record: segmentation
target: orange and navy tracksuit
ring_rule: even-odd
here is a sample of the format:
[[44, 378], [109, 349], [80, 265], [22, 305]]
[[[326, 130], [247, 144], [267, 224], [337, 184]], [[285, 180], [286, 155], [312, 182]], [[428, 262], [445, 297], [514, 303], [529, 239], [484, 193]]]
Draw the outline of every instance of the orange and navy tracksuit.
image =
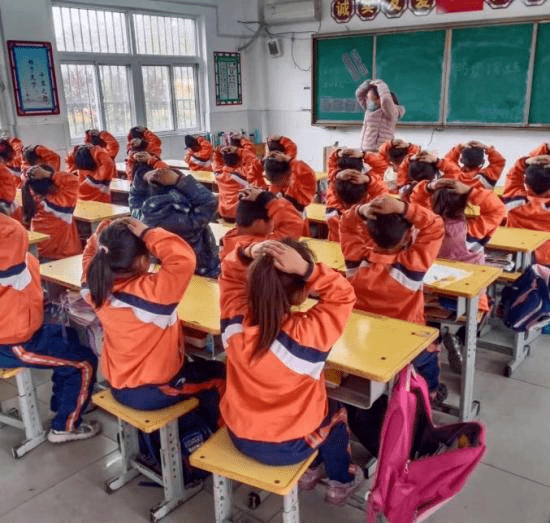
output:
[[[146, 142], [146, 148], [143, 150], [160, 158], [162, 150], [162, 143], [159, 137], [154, 133], [148, 129], [145, 129], [142, 135], [141, 139]], [[132, 147], [129, 142], [134, 138], [128, 137], [127, 150], [128, 154], [132, 151]]]
[[532, 157], [542, 155], [549, 155], [550, 153], [550, 148], [548, 143], [547, 142], [543, 142], [538, 146], [530, 152], [528, 154], [529, 157]]
[[[404, 216], [413, 226], [411, 242], [394, 253], [388, 253], [379, 249], [370, 235], [365, 221], [358, 213], [358, 206], [354, 206], [342, 216], [340, 226], [340, 240], [346, 263], [348, 276], [357, 296], [357, 309], [415, 323], [425, 324], [423, 286], [424, 276], [436, 259], [441, 247], [445, 231], [442, 219], [430, 210], [413, 203], [409, 203]], [[436, 358], [435, 353], [424, 353], [419, 356], [415, 363], [420, 373], [427, 379], [430, 391], [438, 387], [438, 374], [434, 377], [435, 368], [427, 375], [422, 372], [426, 357]], [[430, 367], [437, 361], [429, 363]]]
[[12, 215], [16, 207], [15, 202], [16, 192], [18, 185], [18, 180], [6, 164], [0, 162], [0, 203], [4, 204], [10, 211], [10, 215]]
[[256, 242], [267, 240], [278, 240], [287, 237], [298, 239], [303, 235], [303, 218], [289, 201], [283, 198], [277, 198], [271, 195], [272, 199], [267, 205], [268, 216], [273, 225], [273, 231], [266, 237], [249, 235], [240, 233], [239, 226], [234, 228], [224, 235], [220, 243], [220, 259], [222, 260], [228, 254], [240, 246]]
[[[42, 145], [37, 145], [34, 149], [35, 153], [37, 157], [37, 161], [35, 165], [40, 165], [44, 164], [48, 165], [53, 168], [55, 172], [60, 171], [61, 160], [59, 154], [52, 150]], [[23, 159], [22, 162], [22, 172], [25, 172], [32, 166]]]
[[40, 242], [37, 246], [40, 257], [50, 259], [59, 259], [78, 254], [82, 252], [82, 247], [80, 241], [76, 223], [73, 214], [77, 202], [79, 181], [77, 174], [64, 172], [56, 172], [52, 178], [54, 188], [52, 192], [43, 197], [33, 194], [37, 210], [31, 221], [30, 229], [51, 236], [48, 240]]
[[[506, 182], [504, 189], [503, 200], [508, 211], [507, 226], [542, 231], [550, 231], [550, 197], [546, 197], [536, 196], [526, 190], [524, 183], [527, 157], [521, 157], [515, 163], [507, 175]], [[548, 241], [535, 250], [535, 255], [536, 263], [546, 265], [550, 265], [550, 241]]]
[[78, 199], [88, 201], [96, 201], [106, 203], [111, 203], [110, 186], [111, 180], [116, 177], [116, 165], [113, 159], [106, 149], [100, 146], [93, 146], [90, 150], [90, 154], [96, 166], [95, 170], [89, 170], [80, 168], [75, 164], [74, 151], [69, 154], [66, 159], [67, 168], [69, 171], [77, 173], [80, 181]]
[[[201, 362], [196, 368], [191, 362], [184, 363], [183, 337], [176, 309], [183, 296], [195, 269], [196, 259], [193, 249], [181, 237], [159, 228], [145, 230], [143, 240], [149, 252], [161, 262], [159, 272], [137, 274], [116, 278], [111, 292], [100, 308], [95, 307], [85, 285], [81, 293], [94, 309], [103, 327], [104, 338], [101, 356], [101, 368], [117, 400], [131, 407], [147, 410], [162, 408], [180, 401], [186, 396], [208, 389], [214, 389], [223, 394], [224, 380], [220, 377], [206, 381], [198, 379], [204, 367]], [[98, 237], [109, 222], [102, 222], [96, 233], [89, 238], [83, 256], [83, 279], [87, 274], [88, 268], [98, 249]]]
[[244, 168], [243, 163], [242, 149], [238, 149], [237, 153], [239, 160], [236, 166], [232, 167], [225, 165], [223, 160], [223, 156], [219, 149], [216, 149], [213, 154], [213, 169], [218, 187], [219, 191], [218, 214], [223, 218], [229, 221], [235, 221], [237, 207], [239, 199], [239, 193], [243, 190], [252, 186], [265, 188], [265, 182], [262, 175], [249, 170], [248, 175]]
[[[101, 143], [99, 144], [94, 144], [104, 149], [114, 161], [118, 154], [120, 147], [119, 143], [113, 135], [106, 131], [101, 131], [98, 136]], [[85, 144], [93, 144], [92, 137], [86, 134], [85, 139]]]
[[348, 472], [350, 457], [347, 451], [349, 440], [345, 410], [333, 404], [329, 407], [324, 372], [325, 362], [333, 345], [342, 334], [355, 302], [353, 289], [342, 275], [321, 264], [311, 264], [308, 273], [304, 278], [307, 291], [319, 296], [319, 302], [307, 312], [293, 312], [286, 316], [274, 342], [260, 355], [254, 356], [259, 336], [259, 327], [251, 324], [247, 295], [247, 273], [250, 260], [244, 256], [242, 249], [236, 249], [223, 259], [220, 280], [220, 299], [222, 340], [227, 356], [227, 387], [219, 409], [238, 449], [264, 463], [281, 465], [299, 462], [319, 448], [330, 478], [338, 480], [337, 475], [344, 476], [341, 482], [351, 481]]
[[[137, 163], [133, 154], [130, 154], [126, 162], [126, 169], [127, 179], [131, 181], [134, 179], [134, 175], [135, 171], [141, 164]], [[151, 170], [166, 168], [168, 168], [167, 164], [154, 155], [151, 155], [149, 159], [146, 164], [149, 166]]]
[[505, 159], [496, 148], [492, 146], [486, 149], [489, 166], [482, 168], [469, 168], [459, 165], [459, 159], [462, 151], [461, 147], [457, 145], [450, 150], [445, 157], [445, 159], [454, 163], [459, 169], [460, 173], [457, 179], [463, 183], [470, 186], [484, 188], [492, 190], [496, 184], [504, 168], [505, 163]]
[[[336, 152], [332, 152], [328, 163], [329, 167], [328, 176], [329, 181], [326, 196], [326, 207], [325, 214], [328, 230], [328, 240], [339, 242], [340, 238], [339, 228], [340, 226], [340, 218], [343, 213], [351, 207], [341, 200], [336, 191], [336, 175], [340, 170], [337, 165]], [[372, 168], [367, 173], [370, 178], [365, 195], [359, 204], [360, 205], [388, 192], [387, 188], [379, 175], [379, 170]], [[366, 163], [370, 165], [367, 159]]]
[[28, 252], [28, 241], [27, 232], [19, 222], [0, 213], [0, 307], [4, 311], [0, 316], [0, 367], [7, 368], [23, 367], [53, 369], [53, 394], [50, 408], [56, 413], [51, 424], [53, 429], [61, 431], [72, 431], [80, 424], [81, 414], [86, 408], [94, 384], [97, 365], [97, 359], [90, 349], [79, 344], [76, 332], [71, 329], [65, 330], [61, 325], [43, 324], [43, 295], [38, 262], [34, 256]]
[[22, 169], [22, 165], [23, 159], [22, 157], [23, 143], [18, 137], [12, 137], [7, 140], [13, 150], [13, 156], [10, 162], [6, 165], [13, 171], [20, 173]]
[[196, 151], [189, 149], [187, 151], [184, 160], [188, 165], [190, 170], [195, 171], [212, 171], [212, 162], [213, 146], [207, 139], [199, 135], [196, 139], [200, 148]]
[[[490, 190], [475, 186], [469, 191], [468, 202], [479, 207], [479, 216], [468, 216], [463, 219], [444, 219], [445, 227], [445, 237], [438, 257], [469, 263], [484, 264], [485, 260], [484, 248], [506, 215], [506, 208], [500, 199]], [[432, 193], [427, 189], [428, 181], [421, 181], [415, 188], [410, 197], [411, 203], [415, 203], [427, 208], [432, 209]], [[479, 301], [479, 310], [484, 311], [489, 311], [489, 303], [485, 293]]]

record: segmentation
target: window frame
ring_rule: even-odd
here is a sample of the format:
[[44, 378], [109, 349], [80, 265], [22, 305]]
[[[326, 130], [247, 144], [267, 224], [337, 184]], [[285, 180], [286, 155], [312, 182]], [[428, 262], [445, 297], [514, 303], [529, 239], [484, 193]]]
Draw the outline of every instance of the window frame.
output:
[[[93, 65], [100, 86], [99, 66], [106, 65], [123, 66], [128, 68], [129, 90], [133, 124], [147, 126], [146, 117], [144, 85], [141, 69], [142, 66], [169, 66], [171, 106], [173, 122], [173, 129], [157, 132], [158, 136], [170, 136], [201, 132], [205, 127], [205, 102], [202, 94], [206, 85], [206, 69], [201, 50], [202, 36], [198, 16], [148, 10], [108, 7], [86, 4], [74, 4], [70, 2], [52, 2], [51, 7], [64, 7], [118, 12], [124, 14], [129, 42], [129, 53], [104, 53], [57, 51], [57, 55], [59, 64]], [[137, 14], [191, 19], [194, 21], [196, 50], [197, 55], [193, 56], [137, 54], [135, 26], [133, 14]], [[196, 95], [195, 100], [197, 115], [197, 128], [178, 128], [177, 110], [175, 98], [175, 91], [173, 67], [193, 67]], [[99, 87], [98, 99], [100, 104], [100, 115], [103, 126], [105, 123], [105, 109], [102, 89]], [[81, 139], [71, 136], [71, 143], [80, 143]], [[63, 87], [63, 99], [66, 107], [65, 92]], [[57, 49], [57, 38], [55, 38], [55, 46]]]

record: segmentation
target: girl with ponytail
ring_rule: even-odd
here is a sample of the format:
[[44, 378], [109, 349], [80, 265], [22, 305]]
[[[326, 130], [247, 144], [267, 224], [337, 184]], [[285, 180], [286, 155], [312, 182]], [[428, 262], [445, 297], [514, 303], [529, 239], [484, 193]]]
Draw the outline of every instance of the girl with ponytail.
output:
[[[218, 417], [218, 403], [225, 386], [223, 365], [217, 362], [205, 361], [193, 362], [185, 361], [182, 332], [176, 309], [184, 294], [194, 271], [196, 262], [194, 251], [184, 239], [161, 228], [150, 228], [133, 217], [120, 220], [103, 222], [88, 241], [83, 255], [84, 297], [92, 306], [103, 327], [104, 339], [101, 356], [102, 372], [111, 386], [113, 395], [121, 403], [136, 409], [154, 410], [170, 406], [193, 395], [201, 401], [200, 412], [212, 431], [216, 429]], [[160, 269], [156, 272], [149, 272], [151, 255], [160, 261]]]
[[[324, 374], [324, 364], [332, 346], [341, 335], [355, 302], [353, 289], [343, 276], [321, 264], [315, 264], [312, 253], [305, 244], [287, 238], [279, 242], [271, 240], [239, 247], [223, 258], [220, 291], [222, 338], [227, 355], [227, 388], [221, 404], [221, 411], [234, 444], [244, 453], [266, 464], [285, 465], [301, 462], [318, 449], [319, 455], [299, 482], [301, 489], [310, 490], [324, 477], [328, 475], [329, 483], [325, 501], [337, 505], [344, 504], [363, 479], [361, 468], [352, 463], [349, 453], [349, 434], [345, 409], [337, 402], [328, 399]], [[292, 307], [300, 304], [312, 293], [319, 296], [318, 302], [306, 312], [293, 311]]]

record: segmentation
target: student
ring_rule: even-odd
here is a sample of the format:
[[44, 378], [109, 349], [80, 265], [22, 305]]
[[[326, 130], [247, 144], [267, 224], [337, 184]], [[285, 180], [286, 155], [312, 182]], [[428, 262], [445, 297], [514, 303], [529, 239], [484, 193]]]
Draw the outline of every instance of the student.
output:
[[[267, 144], [266, 157], [264, 161], [264, 165], [265, 175], [271, 183], [270, 190], [275, 193], [280, 193], [287, 199], [292, 202], [299, 212], [303, 212], [306, 207], [313, 202], [317, 189], [317, 185], [314, 171], [307, 163], [297, 159], [297, 146], [290, 138], [283, 136], [272, 136], [268, 137]], [[274, 166], [272, 159], [278, 157], [271, 154], [276, 152], [281, 153], [289, 158], [290, 169], [290, 173], [280, 173]]]
[[176, 171], [166, 168], [150, 170], [148, 166], [143, 166], [136, 171], [130, 190], [129, 206], [133, 216], [151, 227], [161, 227], [185, 239], [192, 247], [196, 256], [196, 274], [217, 278], [220, 269], [217, 244], [208, 223], [215, 218], [217, 202], [213, 194], [190, 175], [183, 175]]
[[156, 156], [145, 151], [137, 151], [129, 156], [126, 163], [126, 167], [127, 179], [131, 181], [134, 179], [135, 174], [138, 169], [141, 170], [143, 166], [147, 166], [147, 170], [152, 170], [157, 169], [168, 168], [168, 165]]
[[55, 414], [47, 437], [50, 442], [59, 443], [90, 438], [102, 431], [99, 422], [83, 422], [82, 415], [88, 404], [95, 380], [97, 359], [90, 349], [81, 345], [74, 330], [57, 325], [43, 323], [43, 299], [38, 262], [34, 256], [28, 252], [28, 239], [27, 232], [18, 221], [0, 214], [0, 305], [3, 311], [0, 322], [0, 367], [7, 368], [26, 367], [30, 368], [53, 369], [53, 391], [50, 408]]
[[112, 134], [104, 130], [100, 131], [96, 129], [90, 129], [85, 131], [85, 138], [84, 143], [89, 144], [103, 148], [112, 159], [115, 160], [120, 148], [119, 144]]
[[242, 158], [242, 168], [247, 178], [257, 180], [262, 179], [262, 185], [263, 183], [263, 165], [261, 160], [257, 156], [254, 144], [249, 140], [247, 136], [243, 134], [232, 134], [229, 141], [229, 145], [238, 148], [240, 157]]
[[20, 140], [16, 138], [12, 138], [8, 139], [0, 139], [0, 161], [3, 166], [10, 171], [15, 180], [16, 186], [20, 187], [21, 165], [22, 158], [21, 157], [22, 144]]
[[[364, 204], [354, 206], [343, 215], [340, 224], [340, 238], [349, 278], [357, 296], [357, 309], [415, 323], [425, 324], [424, 310], [423, 277], [437, 257], [444, 237], [444, 227], [442, 219], [430, 210], [413, 203], [408, 204], [387, 194]], [[439, 371], [436, 352], [425, 352], [414, 360], [415, 367], [426, 380], [433, 398], [443, 401], [445, 393], [439, 382]]]
[[235, 222], [237, 206], [239, 199], [239, 193], [243, 190], [252, 186], [265, 187], [265, 183], [262, 176], [250, 170], [245, 171], [243, 163], [242, 151], [235, 146], [226, 146], [215, 149], [213, 159], [213, 168], [219, 191], [218, 213], [220, 217], [230, 222]]
[[161, 157], [161, 140], [151, 131], [145, 127], [141, 126], [137, 126], [132, 128], [129, 132], [127, 146], [127, 155], [126, 174], [128, 179], [132, 180], [133, 157], [136, 153], [145, 152], [156, 157], [159, 161]]
[[212, 162], [213, 146], [206, 138], [199, 136], [185, 135], [185, 143], [187, 150], [184, 160], [188, 165], [189, 169], [195, 171], [212, 171]]
[[388, 192], [380, 177], [381, 171], [371, 167], [361, 150], [354, 149], [336, 149], [330, 156], [328, 162], [328, 186], [326, 196], [326, 205], [325, 216], [328, 228], [328, 240], [339, 242], [339, 226], [341, 213], [358, 203], [364, 203], [380, 195]]
[[[524, 156], [518, 159], [508, 174], [504, 190], [503, 199], [508, 211], [507, 226], [542, 231], [550, 231], [550, 156], [542, 155], [529, 158]], [[535, 258], [537, 264], [550, 265], [550, 241], [547, 241], [535, 251]]]
[[[318, 449], [319, 455], [299, 482], [301, 489], [310, 490], [327, 474], [329, 481], [325, 501], [342, 506], [364, 478], [360, 467], [352, 464], [349, 449], [349, 435], [344, 408], [336, 402], [328, 399], [323, 369], [331, 348], [342, 333], [355, 303], [354, 291], [343, 276], [321, 264], [314, 264], [312, 252], [302, 243], [290, 239], [252, 244], [233, 251], [223, 259], [220, 280], [220, 294], [222, 337], [227, 356], [227, 388], [220, 407], [232, 441], [241, 452], [263, 463], [280, 466], [297, 463], [305, 459]], [[291, 306], [301, 304], [311, 292], [319, 296], [319, 302], [307, 312], [291, 312]]]
[[22, 172], [25, 173], [30, 167], [38, 165], [48, 165], [56, 172], [60, 171], [61, 160], [59, 154], [52, 150], [42, 145], [30, 145], [25, 147], [22, 152]]
[[[218, 400], [224, 389], [223, 366], [219, 362], [201, 361], [186, 361], [183, 350], [183, 336], [177, 317], [176, 307], [182, 298], [195, 269], [195, 256], [191, 247], [179, 236], [159, 228], [150, 228], [132, 217], [110, 222], [106, 220], [88, 240], [83, 257], [84, 297], [93, 307], [103, 327], [104, 337], [101, 358], [101, 369], [111, 388], [114, 398], [123, 404], [136, 409], [155, 410], [176, 404], [192, 395], [198, 397], [201, 402], [200, 410], [213, 431], [216, 427], [218, 416]], [[160, 270], [154, 273], [148, 272], [151, 254], [160, 261]]]
[[390, 91], [386, 83], [379, 79], [375, 80], [367, 80], [360, 85], [356, 91], [355, 96], [357, 101], [365, 113], [361, 135], [361, 149], [366, 152], [376, 152], [385, 141], [394, 139], [395, 128], [398, 120], [402, 118], [405, 113], [405, 108], [398, 104], [397, 98]]
[[[465, 144], [459, 144], [451, 149], [444, 158], [454, 163], [459, 169], [459, 180], [469, 186], [480, 187], [492, 190], [496, 184], [503, 170], [505, 163], [505, 158], [492, 146], [485, 145], [478, 141], [471, 141]], [[485, 159], [487, 155], [488, 165], [484, 169]]]
[[439, 159], [432, 154], [425, 151], [421, 151], [415, 155], [406, 157], [401, 164], [399, 168], [397, 180], [398, 188], [401, 198], [407, 201], [416, 184], [424, 180], [431, 181], [440, 177], [459, 179], [460, 169], [455, 163], [445, 159]]
[[16, 210], [15, 200], [17, 187], [19, 186], [19, 177], [15, 175], [8, 166], [8, 163], [12, 160], [14, 152], [7, 140], [0, 140], [0, 204], [3, 214], [10, 216], [12, 216]]
[[8, 168], [9, 168], [16, 173], [21, 173], [22, 169], [22, 165], [23, 159], [22, 155], [23, 147], [23, 142], [19, 138], [15, 137], [11, 137], [6, 140], [8, 142], [9, 146], [13, 152], [10, 159], [7, 163]]
[[37, 245], [38, 251], [41, 259], [58, 259], [82, 253], [82, 249], [76, 224], [73, 215], [77, 200], [79, 182], [77, 174], [62, 172], [55, 172], [50, 165], [38, 165], [32, 167], [27, 171], [26, 180], [22, 187], [22, 202], [24, 222], [30, 225], [30, 229], [50, 236], [49, 240], [41, 242]]
[[418, 154], [422, 148], [418, 146], [400, 139], [387, 140], [382, 144], [377, 152], [366, 153], [365, 160], [369, 165], [379, 173], [387, 187], [392, 193], [397, 191], [398, 181], [397, 176], [400, 166], [406, 158]]
[[220, 243], [221, 247], [220, 255], [221, 260], [241, 244], [248, 244], [254, 241], [270, 239], [281, 239], [287, 237], [298, 239], [303, 235], [303, 218], [289, 201], [282, 197], [278, 197], [272, 193], [258, 188], [252, 187], [241, 192], [237, 208], [236, 221], [237, 226], [224, 235]]
[[66, 159], [67, 169], [72, 172], [73, 171], [78, 175], [80, 183], [78, 197], [80, 200], [91, 201], [96, 201], [106, 203], [111, 203], [110, 186], [111, 180], [116, 177], [116, 165], [113, 159], [103, 146], [86, 144], [84, 145], [75, 146]]

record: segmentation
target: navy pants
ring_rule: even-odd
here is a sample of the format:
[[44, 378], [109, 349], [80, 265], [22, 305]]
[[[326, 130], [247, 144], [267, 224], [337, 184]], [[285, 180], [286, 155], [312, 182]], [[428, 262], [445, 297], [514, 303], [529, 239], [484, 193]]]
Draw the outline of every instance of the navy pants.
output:
[[265, 464], [277, 466], [288, 465], [298, 463], [308, 458], [317, 449], [319, 453], [311, 467], [324, 463], [326, 472], [329, 479], [338, 481], [342, 483], [347, 483], [353, 480], [353, 476], [349, 472], [351, 461], [349, 435], [346, 412], [344, 408], [339, 402], [329, 399], [329, 412], [316, 432], [306, 437], [278, 443], [256, 441], [240, 438], [229, 430], [230, 437], [237, 448], [245, 454]]
[[440, 371], [438, 361], [438, 353], [425, 351], [418, 356], [412, 362], [416, 370], [426, 381], [430, 392], [434, 391], [438, 388]]
[[176, 404], [192, 396], [198, 398], [200, 403], [198, 411], [213, 431], [215, 431], [219, 421], [219, 401], [225, 390], [225, 365], [219, 362], [198, 359], [194, 361], [187, 360], [182, 368], [178, 373], [169, 383], [161, 385], [146, 385], [134, 388], [112, 389], [113, 397], [121, 403], [132, 408], [143, 410], [156, 410]]
[[63, 431], [72, 431], [80, 425], [82, 412], [87, 407], [92, 389], [95, 382], [97, 366], [97, 358], [91, 349], [80, 344], [77, 333], [73, 329], [53, 324], [44, 324], [33, 336], [29, 341], [16, 345], [0, 345], [0, 368], [12, 368], [23, 367], [45, 369], [53, 369], [53, 391], [50, 408], [55, 414], [51, 424], [52, 429]]

